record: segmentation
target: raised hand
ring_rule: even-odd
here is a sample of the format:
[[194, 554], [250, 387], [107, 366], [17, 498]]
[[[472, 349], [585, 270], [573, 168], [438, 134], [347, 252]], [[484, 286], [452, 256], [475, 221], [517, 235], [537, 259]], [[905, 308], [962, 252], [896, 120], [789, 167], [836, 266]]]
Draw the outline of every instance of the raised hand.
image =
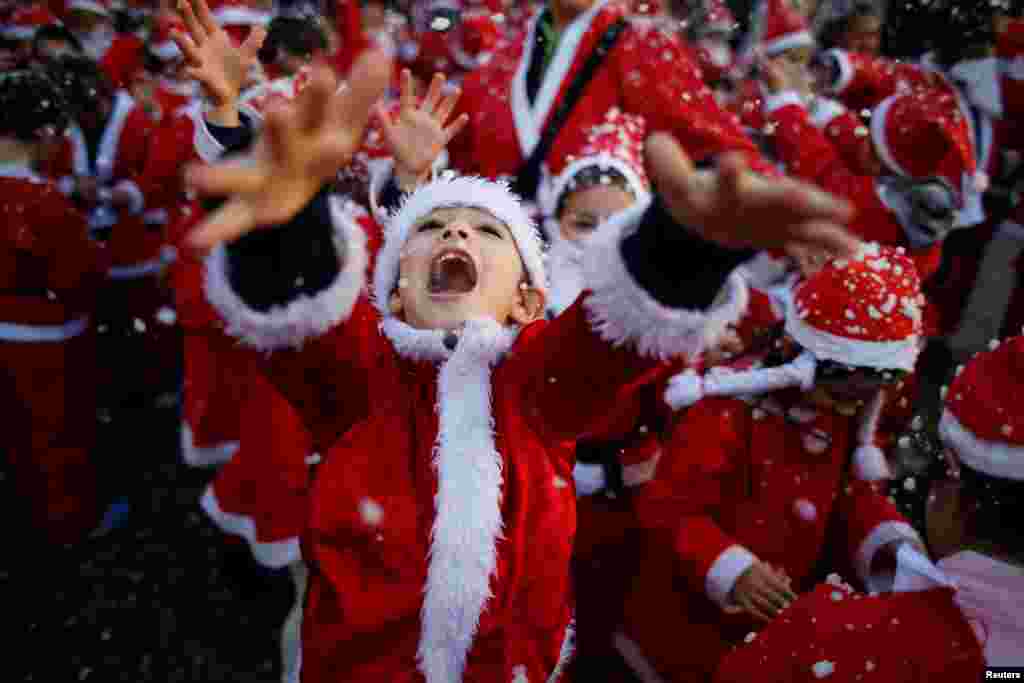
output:
[[205, 0], [178, 0], [178, 8], [187, 29], [188, 35], [175, 31], [171, 35], [182, 51], [187, 64], [186, 73], [192, 78], [201, 83], [216, 108], [234, 105], [245, 85], [251, 68], [256, 62], [258, 52], [266, 36], [266, 31], [261, 27], [254, 27], [244, 43], [239, 47], [235, 45], [229, 35], [218, 25]]
[[348, 164], [361, 142], [374, 106], [388, 86], [391, 64], [387, 55], [377, 50], [367, 50], [355, 64], [350, 75], [349, 86], [340, 89], [330, 67], [321, 64], [314, 67], [310, 83], [292, 103], [277, 103], [267, 113], [263, 133], [247, 157], [210, 166], [194, 165], [189, 167], [186, 178], [189, 185], [200, 193], [209, 196], [228, 196], [228, 201], [194, 230], [188, 239], [193, 247], [206, 248], [234, 239], [257, 228], [285, 223], [297, 214], [338, 170]]
[[376, 113], [385, 140], [394, 158], [396, 179], [403, 189], [410, 190], [428, 175], [433, 164], [451, 139], [461, 131], [468, 121], [468, 114], [463, 114], [450, 124], [445, 125], [460, 97], [459, 88], [444, 95], [445, 77], [441, 74], [435, 75], [422, 102], [417, 107], [413, 78], [410, 70], [404, 70], [402, 75], [399, 113], [394, 118], [383, 104], [378, 105]]
[[725, 154], [719, 162], [717, 172], [698, 172], [673, 137], [665, 133], [655, 133], [646, 140], [645, 153], [650, 174], [665, 205], [676, 221], [698, 233], [706, 239], [732, 248], [783, 249], [789, 254], [807, 258], [809, 253], [826, 257], [854, 257], [862, 244], [843, 227], [853, 218], [853, 206], [802, 181], [787, 177], [764, 178], [749, 171], [741, 155], [733, 153]]
[[783, 573], [758, 560], [736, 580], [731, 597], [734, 604], [757, 619], [768, 622], [795, 600], [797, 596], [791, 591], [790, 580]]

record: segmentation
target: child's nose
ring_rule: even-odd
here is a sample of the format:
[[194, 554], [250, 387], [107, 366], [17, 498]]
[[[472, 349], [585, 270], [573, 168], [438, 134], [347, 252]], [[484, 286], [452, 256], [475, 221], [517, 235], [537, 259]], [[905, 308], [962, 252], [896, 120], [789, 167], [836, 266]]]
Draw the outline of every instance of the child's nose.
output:
[[469, 238], [469, 227], [462, 223], [454, 223], [448, 225], [442, 233], [442, 238], [446, 240], [458, 239], [462, 239], [464, 240]]

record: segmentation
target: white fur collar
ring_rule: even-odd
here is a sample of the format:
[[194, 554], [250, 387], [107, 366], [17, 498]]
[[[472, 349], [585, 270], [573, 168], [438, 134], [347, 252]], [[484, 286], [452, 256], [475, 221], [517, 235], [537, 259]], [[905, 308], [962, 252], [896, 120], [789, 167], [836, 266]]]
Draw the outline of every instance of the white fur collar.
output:
[[503, 460], [495, 445], [490, 372], [515, 341], [518, 331], [489, 319], [469, 320], [459, 333], [454, 351], [444, 346], [445, 330], [418, 330], [390, 316], [382, 321], [381, 328], [400, 356], [415, 360], [439, 362], [437, 410], [439, 425], [433, 460], [438, 482], [424, 599], [421, 614], [422, 631], [417, 656], [419, 668], [428, 683], [458, 683], [462, 676], [482, 613], [492, 595], [491, 581], [497, 566], [497, 542], [502, 534]]

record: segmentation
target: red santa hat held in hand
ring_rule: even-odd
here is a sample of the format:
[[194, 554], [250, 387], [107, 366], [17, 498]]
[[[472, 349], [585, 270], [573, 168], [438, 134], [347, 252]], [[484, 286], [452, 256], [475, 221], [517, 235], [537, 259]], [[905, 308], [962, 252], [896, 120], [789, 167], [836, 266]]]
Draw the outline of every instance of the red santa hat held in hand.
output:
[[947, 391], [944, 412], [940, 422], [939, 432], [943, 442], [954, 450], [960, 462], [971, 469], [995, 478], [1024, 482], [1024, 406], [1013, 400], [1024, 381], [1024, 337], [1017, 336], [1000, 343], [994, 342], [989, 351], [978, 354], [960, 371]]
[[646, 123], [643, 117], [624, 113], [617, 108], [610, 108], [601, 123], [587, 130], [576, 152], [554, 161], [542, 185], [538, 201], [545, 216], [554, 217], [565, 195], [579, 189], [577, 177], [587, 169], [597, 169], [606, 173], [599, 182], [610, 184], [612, 171], [625, 179], [628, 190], [638, 202], [650, 196], [650, 183], [645, 171], [643, 156], [643, 144], [646, 132]]
[[23, 41], [29, 41], [33, 39], [37, 31], [44, 26], [61, 23], [56, 16], [40, 3], [36, 3], [16, 9], [7, 22], [0, 26], [0, 37], [10, 40]]
[[[921, 347], [923, 297], [920, 280], [913, 262], [902, 249], [869, 243], [855, 259], [834, 259], [813, 276], [796, 285], [786, 311], [785, 332], [805, 350], [796, 360], [784, 366], [739, 372], [716, 368], [702, 377], [690, 370], [670, 380], [665, 399], [674, 410], [692, 405], [705, 396], [730, 396], [753, 395], [797, 386], [806, 391], [814, 387], [817, 364], [827, 360], [857, 369], [912, 371]], [[884, 403], [884, 391], [879, 391], [863, 411], [854, 460], [855, 475], [862, 480], [876, 480], [888, 477], [888, 467], [883, 454], [873, 442]]]

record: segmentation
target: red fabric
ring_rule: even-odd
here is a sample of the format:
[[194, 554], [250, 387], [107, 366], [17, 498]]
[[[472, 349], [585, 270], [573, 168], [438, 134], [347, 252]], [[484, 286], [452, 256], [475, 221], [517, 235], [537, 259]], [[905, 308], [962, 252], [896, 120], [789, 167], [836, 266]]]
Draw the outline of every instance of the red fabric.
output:
[[[668, 680], [708, 680], [726, 650], [756, 626], [752, 619], [742, 614], [726, 614], [706, 596], [707, 572], [723, 550], [736, 543], [746, 548], [762, 561], [783, 569], [793, 579], [795, 591], [807, 588], [829, 539], [827, 535], [834, 528], [848, 544], [844, 556], [852, 564], [851, 554], [880, 522], [903, 520], [875, 489], [867, 485], [847, 486], [846, 472], [855, 443], [857, 419], [819, 412], [800, 402], [795, 392], [778, 392], [752, 406], [735, 399], [704, 399], [681, 416], [673, 430], [654, 480], [636, 498], [637, 514], [645, 530], [646, 549], [625, 610], [625, 632]], [[824, 451], [816, 454], [808, 446], [811, 438], [825, 438]], [[800, 417], [803, 422], [787, 422], [782, 413]]]
[[762, 44], [767, 46], [775, 41], [809, 31], [809, 25], [803, 13], [789, 0], [762, 0], [766, 5], [766, 17]]
[[243, 432], [242, 408], [248, 396], [249, 380], [252, 364], [250, 356], [231, 339], [216, 331], [185, 328], [184, 333], [184, 378], [182, 418], [192, 431], [193, 444], [198, 448], [212, 448], [239, 441]]
[[924, 69], [918, 65], [867, 54], [841, 51], [842, 55], [848, 60], [852, 72], [850, 81], [836, 93], [840, 100], [853, 111], [871, 110], [884, 99], [906, 88], [949, 89], [938, 74]]
[[362, 29], [362, 21], [360, 8], [358, 0], [335, 0], [336, 30], [341, 41], [336, 57], [335, 65], [338, 73], [344, 76], [348, 74], [352, 66], [359, 55], [369, 44], [367, 39]]
[[[836, 586], [824, 584], [802, 597], [785, 611], [785, 618], [777, 619], [760, 632], [752, 642], [732, 652], [723, 660], [715, 679], [716, 683], [738, 683], [755, 680], [765, 683], [812, 683], [819, 680], [841, 683], [870, 680], [880, 683], [925, 683], [929, 681], [982, 681], [985, 664], [982, 651], [973, 632], [953, 600], [953, 592], [948, 589], [935, 589], [918, 592], [885, 594], [875, 597], [847, 594], [839, 589], [841, 600], [835, 600]], [[815, 676], [814, 667], [831, 663], [832, 670], [829, 676]]]
[[307, 492], [310, 480], [306, 458], [311, 452], [311, 439], [294, 409], [273, 387], [260, 372], [251, 372], [245, 388], [241, 411], [242, 429], [239, 449], [228, 463], [222, 467], [212, 485], [219, 507], [226, 513], [245, 517], [253, 523], [256, 543], [272, 543], [298, 539], [304, 530], [307, 512]]
[[[758, 170], [776, 173], [761, 157], [733, 117], [719, 107], [687, 48], [668, 30], [649, 23], [637, 23], [627, 28], [579, 100], [554, 143], [548, 159], [560, 159], [580, 147], [579, 138], [602, 119], [611, 107], [644, 116], [651, 131], [666, 130], [674, 133], [691, 157], [698, 161], [727, 150], [745, 151]], [[454, 168], [488, 177], [511, 176], [517, 172], [525, 156], [520, 137], [513, 107], [524, 106], [513, 87], [514, 76], [523, 58], [525, 34], [496, 53], [489, 63], [466, 78], [459, 109], [471, 115], [468, 126], [448, 147]], [[563, 92], [607, 28], [621, 15], [622, 6], [612, 3], [597, 12], [586, 30], [559, 89]], [[544, 77], [552, 78], [553, 62]]]
[[115, 88], [127, 88], [138, 72], [142, 69], [144, 53], [144, 44], [141, 39], [133, 34], [121, 33], [114, 40], [100, 61], [100, 66]]
[[797, 314], [804, 323], [820, 331], [848, 339], [876, 342], [902, 341], [921, 333], [921, 285], [912, 260], [892, 247], [880, 246], [875, 253], [851, 260], [832, 261], [796, 288], [794, 297]]
[[[909, 247], [906, 235], [897, 218], [879, 197], [875, 178], [858, 172], [829, 139], [827, 135], [811, 124], [804, 109], [795, 105], [786, 105], [773, 112], [770, 117], [776, 124], [774, 139], [776, 152], [786, 167], [789, 174], [812, 183], [851, 202], [857, 208], [857, 213], [849, 228], [863, 240], [896, 247]], [[938, 270], [942, 257], [942, 246], [937, 244], [930, 247], [911, 251], [910, 256], [921, 279], [926, 280]], [[921, 177], [933, 175], [938, 167], [941, 158], [929, 169], [921, 169]], [[850, 126], [853, 121], [847, 120], [843, 128]], [[858, 153], [852, 149], [849, 154]]]
[[[1017, 336], [1002, 342], [994, 351], [981, 352], [967, 363], [951, 384], [946, 396], [946, 407], [966, 429], [981, 440], [996, 443], [1005, 443], [1018, 447], [1024, 444], [1024, 413], [1015, 402], [1005, 400], [1015, 394], [1015, 389], [1022, 380], [1024, 373], [1024, 337]], [[991, 407], [1001, 405], [1005, 408], [997, 412]]]
[[[56, 544], [80, 541], [99, 521], [95, 471], [89, 457], [95, 441], [95, 384], [91, 374], [96, 365], [94, 338], [88, 331], [64, 342], [40, 343], [0, 342], [0, 403], [7, 418], [4, 444], [18, 493], [28, 512], [27, 519]], [[93, 312], [101, 277], [101, 259], [95, 245], [88, 240], [84, 218], [50, 183], [0, 176], [0, 321], [32, 325], [58, 325]]]

